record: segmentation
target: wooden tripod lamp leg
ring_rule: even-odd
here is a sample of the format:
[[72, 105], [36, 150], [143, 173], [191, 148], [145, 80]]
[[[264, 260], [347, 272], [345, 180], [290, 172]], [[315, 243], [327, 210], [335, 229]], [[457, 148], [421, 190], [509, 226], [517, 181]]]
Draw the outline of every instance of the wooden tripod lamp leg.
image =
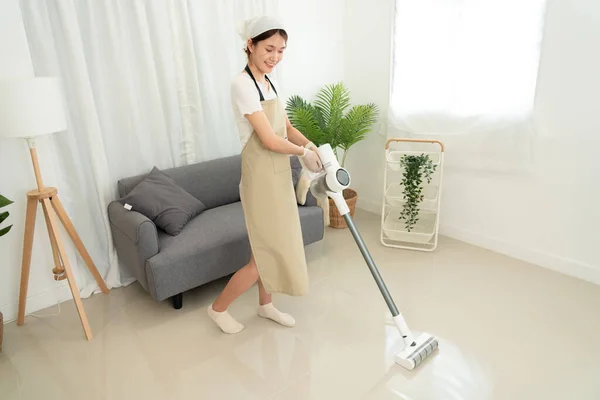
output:
[[23, 250], [20, 290], [17, 325], [19, 326], [23, 325], [24, 321], [27, 296], [29, 278], [33, 243], [33, 239], [35, 227], [35, 221], [37, 213], [37, 198], [28, 196], [27, 203]]
[[56, 266], [52, 270], [55, 276], [55, 280], [64, 280], [66, 277], [60, 256], [54, 235], [51, 229], [50, 224], [48, 213], [49, 211], [46, 207], [45, 203], [42, 202], [42, 205], [45, 217], [47, 227], [54, 260], [54, 265]]
[[92, 340], [92, 333], [82, 302], [76, 282], [69, 263], [63, 243], [58, 230], [58, 224], [55, 218], [55, 214], [51, 208], [50, 199], [44, 198], [42, 201], [48, 210], [48, 218], [50, 222], [50, 226], [56, 240], [56, 242], [60, 256], [63, 262], [63, 266], [66, 274], [70, 289], [84, 329], [87, 340]]
[[51, 203], [55, 210], [59, 218], [79, 253], [84, 260], [88, 268], [92, 274], [103, 293], [107, 294], [109, 291], [102, 277], [98, 271], [92, 259], [84, 245], [62, 204], [57, 194], [51, 198]]

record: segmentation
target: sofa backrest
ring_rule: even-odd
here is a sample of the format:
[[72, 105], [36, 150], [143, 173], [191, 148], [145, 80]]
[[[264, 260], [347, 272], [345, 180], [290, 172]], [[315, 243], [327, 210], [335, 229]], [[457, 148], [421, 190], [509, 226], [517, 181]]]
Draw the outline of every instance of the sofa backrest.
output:
[[[162, 170], [185, 190], [198, 199], [209, 209], [236, 202], [240, 200], [239, 185], [241, 178], [241, 155], [236, 155], [228, 157]], [[124, 178], [118, 181], [118, 187], [120, 198], [126, 195], [145, 178], [147, 174]], [[291, 156], [290, 160], [292, 171], [292, 180], [295, 188], [301, 172], [301, 165], [297, 157]], [[305, 206], [317, 206], [317, 201], [309, 191], [306, 198]]]
[[[192, 195], [198, 199], [209, 209], [236, 202], [240, 200], [239, 185], [241, 178], [241, 156], [238, 155], [226, 157], [168, 169], [161, 170], [175, 180], [175, 182]], [[119, 196], [123, 197], [128, 193], [148, 175], [146, 173], [141, 175], [125, 178], [118, 181]]]

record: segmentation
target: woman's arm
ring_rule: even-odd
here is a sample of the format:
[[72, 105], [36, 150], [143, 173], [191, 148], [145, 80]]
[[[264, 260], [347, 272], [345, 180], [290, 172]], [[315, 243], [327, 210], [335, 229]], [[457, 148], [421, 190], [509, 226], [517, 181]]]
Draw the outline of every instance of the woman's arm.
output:
[[300, 131], [293, 126], [286, 114], [286, 124], [287, 128], [288, 140], [297, 145], [304, 147], [310, 142]]
[[289, 141], [276, 135], [268, 119], [263, 111], [259, 111], [245, 116], [249, 121], [259, 137], [259, 138], [266, 148], [272, 151], [284, 154], [291, 154], [299, 156], [303, 156], [305, 150], [303, 146], [297, 145], [289, 136], [291, 132], [287, 132]]

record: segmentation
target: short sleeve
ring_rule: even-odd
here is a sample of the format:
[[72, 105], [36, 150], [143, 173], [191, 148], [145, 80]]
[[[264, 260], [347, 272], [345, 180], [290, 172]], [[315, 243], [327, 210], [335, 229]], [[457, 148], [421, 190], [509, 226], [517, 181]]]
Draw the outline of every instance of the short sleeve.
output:
[[241, 117], [263, 110], [258, 92], [256, 87], [251, 79], [243, 74], [240, 74], [233, 80], [231, 88], [231, 96], [233, 105], [237, 116]]

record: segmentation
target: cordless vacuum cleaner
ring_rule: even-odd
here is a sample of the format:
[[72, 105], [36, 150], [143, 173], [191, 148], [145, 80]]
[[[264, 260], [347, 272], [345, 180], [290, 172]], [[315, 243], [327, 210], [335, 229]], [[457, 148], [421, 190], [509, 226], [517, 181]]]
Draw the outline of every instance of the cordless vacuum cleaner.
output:
[[395, 357], [395, 362], [408, 370], [412, 370], [437, 349], [438, 345], [437, 339], [430, 334], [424, 333], [415, 338], [396, 306], [372, 258], [352, 220], [348, 206], [343, 196], [343, 190], [350, 186], [350, 176], [347, 170], [340, 166], [330, 144], [324, 144], [317, 149], [325, 171], [312, 180], [310, 188], [311, 193], [317, 198], [323, 199], [327, 196], [333, 199], [338, 210], [345, 220], [371, 272], [392, 315], [393, 319], [403, 338], [405, 347]]

